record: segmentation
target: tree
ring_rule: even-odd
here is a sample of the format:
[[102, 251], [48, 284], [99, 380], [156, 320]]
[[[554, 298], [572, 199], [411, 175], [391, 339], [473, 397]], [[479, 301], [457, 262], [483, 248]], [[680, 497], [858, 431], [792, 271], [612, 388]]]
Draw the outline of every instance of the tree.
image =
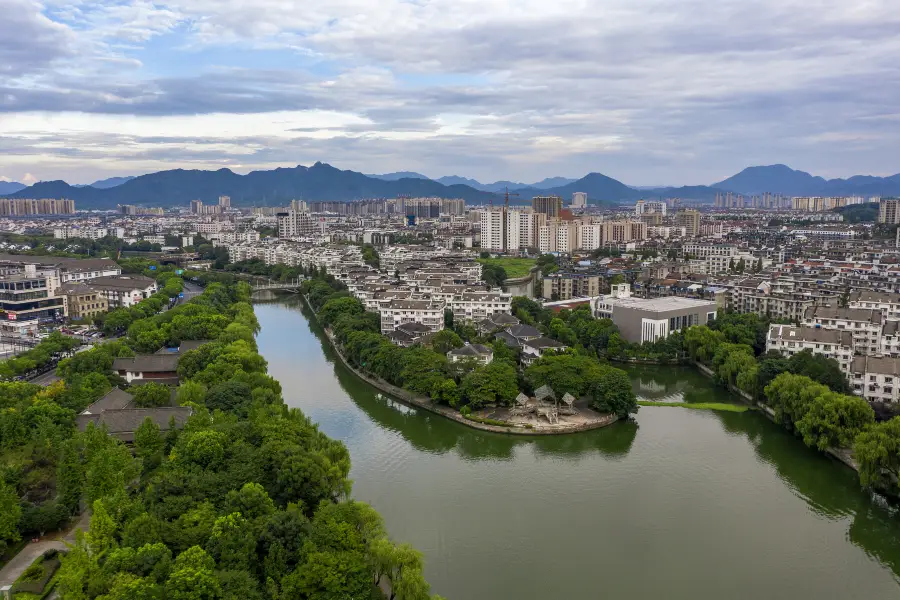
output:
[[577, 397], [586, 395], [592, 387], [599, 379], [602, 373], [601, 365], [593, 358], [588, 356], [571, 354], [548, 355], [539, 359], [526, 369], [525, 375], [535, 389], [544, 385], [549, 385], [560, 398], [565, 392]]
[[795, 354], [788, 359], [788, 370], [792, 373], [805, 376], [826, 386], [837, 393], [844, 394], [850, 393], [851, 389], [848, 381], [837, 361], [820, 354], [813, 354], [811, 350], [805, 350]]
[[637, 412], [639, 407], [628, 375], [623, 370], [603, 365], [599, 376], [592, 386], [592, 405], [597, 411], [613, 413], [623, 419]]
[[894, 482], [900, 482], [900, 417], [896, 417], [887, 421], [871, 426], [857, 436], [854, 445], [854, 456], [858, 464], [860, 480], [863, 486], [872, 488], [884, 480], [884, 472], [891, 474]]
[[58, 501], [70, 514], [74, 514], [78, 507], [83, 493], [84, 485], [84, 468], [81, 461], [76, 440], [68, 440], [62, 444], [59, 460], [57, 464], [56, 483]]
[[206, 394], [206, 388], [202, 383], [191, 381], [183, 381], [177, 389], [176, 398], [177, 405], [184, 406], [190, 404], [194, 404], [198, 406], [204, 406], [204, 401]]
[[419, 394], [426, 394], [431, 392], [436, 384], [446, 378], [446, 368], [447, 362], [446, 357], [432, 350], [419, 347], [415, 347], [402, 352], [401, 369], [399, 376], [399, 381], [402, 387]]
[[134, 433], [134, 444], [135, 456], [142, 460], [142, 468], [144, 473], [148, 473], [152, 471], [161, 464], [165, 447], [165, 441], [161, 434], [161, 428], [148, 417], [147, 417]]
[[170, 404], [171, 392], [169, 387], [161, 384], [151, 382], [131, 388], [132, 394], [134, 398], [134, 402], [137, 407], [148, 408], [166, 406]]
[[92, 512], [89, 529], [86, 538], [92, 555], [99, 556], [112, 547], [115, 542], [115, 538], [116, 524], [108, 512], [104, 503], [102, 500], [95, 500], [92, 505]]
[[735, 270], [739, 273], [743, 273], [746, 267], [746, 263], [744, 257], [740, 258], [735, 268]]
[[703, 362], [707, 362], [711, 360], [716, 353], [719, 345], [725, 342], [725, 335], [721, 332], [713, 330], [705, 326], [694, 326], [689, 328], [685, 331], [684, 338], [684, 343], [690, 356], [695, 360]]
[[431, 393], [432, 402], [446, 404], [452, 407], [457, 407], [460, 399], [460, 391], [455, 381], [448, 378], [436, 384]]
[[275, 512], [275, 505], [263, 487], [257, 483], [245, 483], [240, 490], [230, 490], [226, 496], [226, 512], [231, 513], [238, 513], [247, 519], [254, 520], [267, 517]]
[[0, 480], [0, 552], [4, 551], [9, 542], [18, 542], [20, 538], [18, 527], [22, 513], [18, 496], [14, 488]]
[[462, 394], [468, 401], [468, 405], [475, 410], [487, 404], [496, 403], [503, 405], [511, 405], [518, 393], [516, 370], [510, 364], [503, 362], [493, 362], [482, 368], [477, 369], [466, 376], [462, 382]]
[[850, 447], [859, 433], [874, 423], [874, 412], [865, 400], [859, 397], [839, 394], [830, 391], [816, 398], [809, 410], [797, 423], [797, 429], [808, 446], [814, 446], [823, 451], [831, 447], [840, 448]]
[[452, 329], [454, 325], [454, 317], [453, 312], [450, 308], [446, 308], [444, 312], [444, 325], [445, 329]]
[[250, 386], [244, 383], [232, 380], [213, 386], [206, 395], [206, 405], [211, 411], [218, 410], [231, 414], [245, 415], [251, 400], [252, 390]]
[[198, 546], [194, 546], [179, 555], [175, 560], [172, 571], [167, 580], [165, 586], [167, 600], [214, 600], [221, 597], [221, 591], [219, 583], [213, 572], [215, 564], [206, 552]]
[[483, 264], [482, 269], [482, 280], [489, 285], [493, 287], [502, 287], [507, 278], [507, 274], [505, 270], [502, 266], [495, 264]]
[[445, 355], [451, 350], [462, 347], [464, 344], [460, 336], [450, 329], [443, 329], [434, 335], [431, 340], [432, 349], [440, 353]]

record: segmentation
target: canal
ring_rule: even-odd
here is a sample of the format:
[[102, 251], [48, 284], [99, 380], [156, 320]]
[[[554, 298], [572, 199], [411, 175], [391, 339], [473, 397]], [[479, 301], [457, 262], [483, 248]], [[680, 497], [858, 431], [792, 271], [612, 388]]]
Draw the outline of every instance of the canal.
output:
[[[383, 515], [393, 540], [410, 542], [425, 554], [427, 577], [435, 591], [451, 600], [645, 599], [897, 599], [900, 595], [900, 519], [860, 490], [854, 472], [815, 453], [758, 414], [642, 406], [635, 423], [619, 423], [603, 430], [557, 437], [525, 438], [480, 432], [442, 418], [376, 398], [376, 391], [343, 367], [296, 297], [281, 302], [257, 304], [256, 312], [262, 327], [258, 342], [272, 375], [282, 382], [286, 404], [302, 409], [329, 435], [346, 443], [352, 457], [353, 497], [370, 503]], [[630, 370], [635, 389], [643, 399], [692, 402], [729, 401], [728, 395], [691, 369], [656, 367]]]

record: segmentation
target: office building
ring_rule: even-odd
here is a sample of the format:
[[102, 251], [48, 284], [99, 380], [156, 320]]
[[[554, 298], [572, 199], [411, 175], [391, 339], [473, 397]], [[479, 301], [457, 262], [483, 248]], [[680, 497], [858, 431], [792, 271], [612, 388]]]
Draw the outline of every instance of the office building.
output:
[[634, 343], [652, 342], [667, 337], [670, 333], [696, 325], [705, 325], [716, 316], [717, 307], [714, 301], [692, 299], [674, 296], [646, 299], [632, 297], [629, 283], [612, 285], [612, 293], [598, 298], [592, 301], [592, 309], [596, 318], [610, 318], [618, 328], [623, 338]]
[[0, 319], [11, 321], [40, 320], [51, 320], [65, 316], [66, 306], [65, 297], [56, 294], [60, 284], [58, 270], [50, 268], [39, 268], [34, 264], [25, 264], [19, 267], [4, 268], [0, 273]]
[[558, 218], [562, 210], [563, 202], [561, 196], [536, 196], [532, 198], [532, 207], [535, 212], [546, 214], [548, 218]]

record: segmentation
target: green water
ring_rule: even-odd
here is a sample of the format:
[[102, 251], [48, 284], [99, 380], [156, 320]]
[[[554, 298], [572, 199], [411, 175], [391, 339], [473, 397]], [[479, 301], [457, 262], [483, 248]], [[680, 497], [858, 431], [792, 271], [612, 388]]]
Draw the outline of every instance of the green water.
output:
[[[410, 542], [425, 553], [426, 575], [434, 590], [451, 600], [609, 599], [900, 599], [900, 519], [860, 490], [854, 472], [820, 456], [758, 414], [642, 407], [634, 423], [619, 423], [603, 430], [558, 437], [524, 438], [479, 432], [437, 416], [375, 398], [376, 391], [347, 371], [336, 359], [317, 326], [309, 323], [296, 299], [256, 306], [262, 330], [257, 341], [273, 376], [281, 380], [287, 404], [301, 408], [327, 433], [348, 445], [353, 461], [354, 496], [377, 507], [394, 539]], [[646, 400], [729, 403], [729, 395], [691, 369], [652, 367], [630, 370], [637, 394]]]

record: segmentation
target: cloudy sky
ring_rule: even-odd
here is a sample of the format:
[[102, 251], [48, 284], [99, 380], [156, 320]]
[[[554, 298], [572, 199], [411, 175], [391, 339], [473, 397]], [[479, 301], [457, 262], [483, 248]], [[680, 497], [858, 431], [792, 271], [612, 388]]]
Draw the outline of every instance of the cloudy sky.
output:
[[900, 173], [900, 14], [896, 0], [187, 0], [101, 2], [0, 0], [0, 178], [26, 182], [61, 178], [73, 183], [171, 168], [231, 168], [238, 172], [321, 161], [364, 172], [415, 170], [433, 177], [455, 173], [484, 180], [534, 181], [552, 175], [578, 177], [595, 170], [634, 185], [712, 183], [750, 165], [781, 163], [827, 177]]

